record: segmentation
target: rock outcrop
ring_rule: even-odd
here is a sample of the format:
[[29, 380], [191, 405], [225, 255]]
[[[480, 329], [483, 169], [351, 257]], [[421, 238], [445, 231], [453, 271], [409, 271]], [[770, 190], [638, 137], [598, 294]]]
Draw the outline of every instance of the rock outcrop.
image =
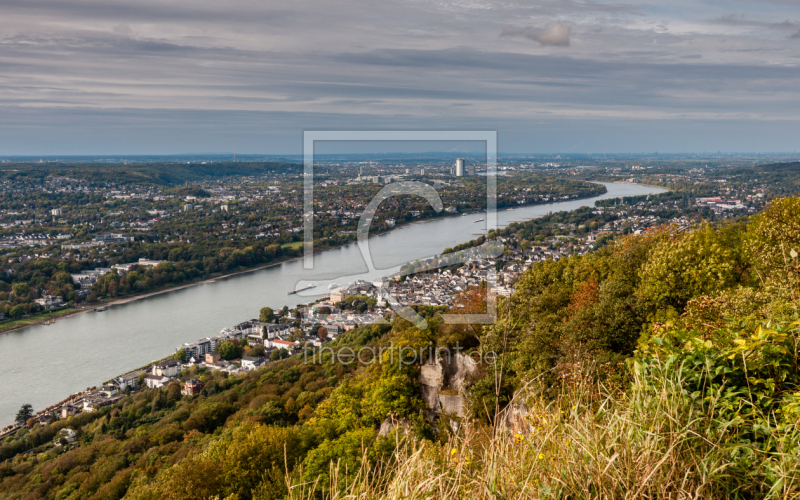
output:
[[407, 432], [411, 426], [410, 422], [406, 419], [402, 419], [398, 420], [390, 415], [381, 424], [379, 431], [379, 436], [386, 436], [390, 434], [394, 429], [400, 428]]
[[444, 414], [460, 417], [466, 416], [466, 411], [464, 397], [464, 389], [477, 368], [477, 364], [470, 356], [459, 354], [445, 356], [422, 365], [419, 378], [421, 385], [421, 397], [427, 404], [430, 410], [437, 415]]

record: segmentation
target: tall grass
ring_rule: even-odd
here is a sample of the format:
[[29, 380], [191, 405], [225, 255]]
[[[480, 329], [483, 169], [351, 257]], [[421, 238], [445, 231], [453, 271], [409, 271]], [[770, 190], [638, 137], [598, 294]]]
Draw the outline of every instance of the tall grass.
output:
[[382, 470], [372, 470], [365, 459], [360, 471], [344, 471], [332, 464], [331, 484], [289, 484], [291, 500], [318, 498], [331, 499], [466, 499], [604, 499], [775, 498], [800, 498], [800, 433], [796, 424], [777, 425], [771, 416], [760, 416], [772, 424], [755, 431], [737, 421], [721, 421], [716, 415], [714, 397], [702, 405], [682, 389], [683, 371], [681, 367], [658, 374], [635, 375], [629, 391], [612, 393], [576, 386], [552, 401], [529, 395], [517, 405], [519, 419], [507, 418], [495, 428], [473, 424], [463, 425], [444, 442], [421, 441], [409, 436], [398, 436], [398, 447], [392, 459]]

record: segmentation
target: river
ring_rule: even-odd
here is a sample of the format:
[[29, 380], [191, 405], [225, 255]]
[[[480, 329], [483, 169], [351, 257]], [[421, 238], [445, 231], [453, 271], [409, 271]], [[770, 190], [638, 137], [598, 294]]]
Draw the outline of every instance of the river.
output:
[[[182, 343], [217, 334], [221, 329], [257, 316], [260, 308], [267, 305], [277, 308], [311, 302], [313, 295], [286, 295], [302, 281], [313, 282], [318, 286], [307, 293], [326, 294], [330, 283], [346, 284], [349, 280], [340, 277], [366, 273], [368, 268], [355, 243], [347, 246], [322, 252], [315, 256], [314, 269], [305, 270], [302, 259], [110, 307], [104, 312], [90, 312], [58, 320], [53, 326], [38, 325], [0, 335], [0, 427], [10, 424], [21, 404], [30, 403], [38, 411], [88, 387], [171, 354]], [[486, 214], [475, 214], [468, 216], [457, 216], [408, 225], [370, 239], [370, 252], [379, 271], [365, 274], [369, 278], [392, 274], [404, 263], [436, 255], [444, 249], [473, 239], [486, 232], [486, 222], [475, 223]], [[661, 192], [659, 188], [630, 184], [608, 183], [606, 195], [586, 199], [523, 207], [497, 212], [498, 223], [501, 227], [515, 221], [527, 220], [558, 211], [570, 211], [585, 206], [593, 206], [596, 200]]]

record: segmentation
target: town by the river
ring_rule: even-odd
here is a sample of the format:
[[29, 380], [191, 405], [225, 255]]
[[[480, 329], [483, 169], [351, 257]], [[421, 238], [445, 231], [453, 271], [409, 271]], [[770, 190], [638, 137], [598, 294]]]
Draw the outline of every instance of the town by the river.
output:
[[[353, 244], [319, 253], [314, 258], [314, 269], [304, 269], [303, 260], [298, 260], [110, 307], [106, 311], [86, 313], [62, 319], [51, 325], [39, 325], [0, 335], [0, 426], [8, 424], [21, 404], [29, 403], [38, 409], [51, 405], [74, 393], [171, 354], [180, 343], [215, 334], [223, 328], [256, 316], [259, 308], [266, 306], [277, 308], [311, 302], [317, 296], [327, 292], [330, 283], [346, 284], [348, 276], [360, 275], [364, 278], [375, 278], [395, 273], [403, 263], [435, 256], [445, 248], [466, 242], [486, 233], [485, 214], [477, 213], [470, 216], [456, 216], [409, 225], [370, 239], [370, 250], [376, 271], [370, 273], [357, 245]], [[527, 206], [497, 213], [499, 226], [542, 216], [550, 212], [569, 211], [594, 204], [597, 200], [664, 192], [659, 188], [636, 184], [608, 183], [606, 195], [557, 203]], [[317, 286], [301, 294], [288, 295], [299, 283], [313, 283]]]

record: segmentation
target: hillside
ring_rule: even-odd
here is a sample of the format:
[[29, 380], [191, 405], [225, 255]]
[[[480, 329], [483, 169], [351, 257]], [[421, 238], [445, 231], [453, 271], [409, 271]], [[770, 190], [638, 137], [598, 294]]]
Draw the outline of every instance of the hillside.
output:
[[[0, 498], [60, 500], [86, 498], [174, 499], [362, 498], [792, 498], [800, 495], [800, 395], [798, 298], [800, 294], [800, 198], [780, 199], [747, 223], [720, 227], [701, 225], [687, 232], [665, 226], [637, 236], [620, 237], [594, 253], [535, 264], [521, 277], [513, 296], [500, 300], [498, 322], [487, 326], [444, 324], [440, 308], [419, 308], [429, 327], [421, 331], [403, 319], [349, 331], [334, 342], [332, 351], [282, 360], [238, 378], [194, 370], [181, 375], [205, 382], [201, 395], [181, 397], [179, 385], [132, 394], [113, 406], [20, 433], [1, 444]], [[454, 403], [457, 415], [429, 406], [429, 367], [421, 367], [415, 353], [431, 353], [434, 346], [479, 355], [482, 361], [457, 376], [447, 372], [433, 399]], [[465, 292], [451, 312], [474, 313], [485, 310], [480, 289]], [[367, 346], [373, 350], [358, 363], [330, 363], [332, 356]], [[76, 430], [77, 442], [63, 447], [49, 444], [63, 427]]]
[[161, 186], [173, 186], [187, 182], [207, 180], [231, 176], [256, 176], [274, 172], [282, 172], [296, 174], [302, 171], [302, 165], [277, 162], [216, 162], [212, 163], [147, 163], [137, 164], [55, 163], [34, 164], [26, 163], [0, 165], [0, 179], [40, 181], [46, 177], [60, 176], [83, 180], [90, 183], [151, 184]]

